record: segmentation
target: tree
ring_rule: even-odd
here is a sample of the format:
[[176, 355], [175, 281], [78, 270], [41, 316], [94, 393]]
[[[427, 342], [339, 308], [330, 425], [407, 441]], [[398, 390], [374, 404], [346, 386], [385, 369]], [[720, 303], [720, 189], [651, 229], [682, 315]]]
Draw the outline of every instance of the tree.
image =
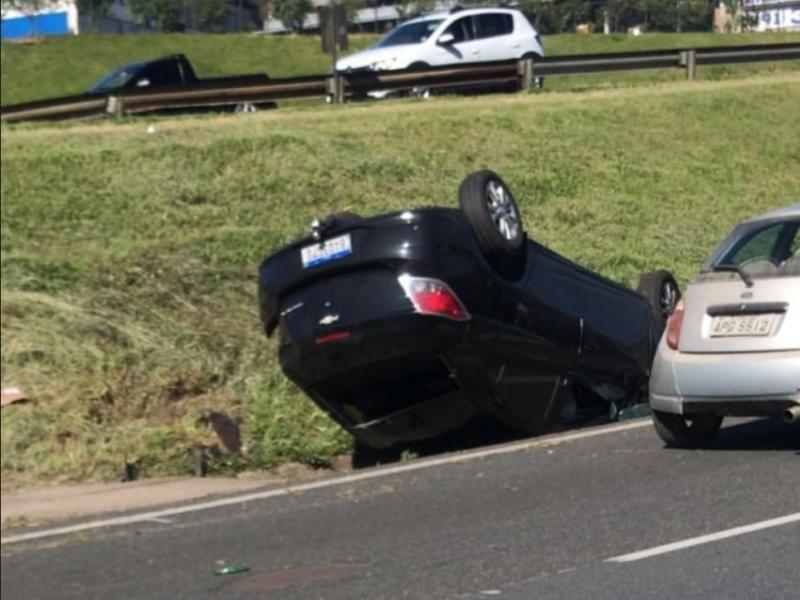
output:
[[574, 30], [576, 25], [589, 19], [591, 15], [591, 7], [588, 0], [566, 0], [557, 3], [546, 0], [521, 0], [520, 8], [540, 33], [555, 33]]
[[106, 15], [112, 3], [112, 0], [77, 0], [76, 5], [79, 11], [83, 14], [89, 14], [92, 29], [97, 29], [100, 18]]
[[191, 7], [194, 12], [194, 24], [199, 30], [206, 31], [220, 31], [224, 29], [225, 21], [230, 12], [231, 5], [228, 0], [191, 0]]
[[160, 31], [179, 31], [184, 28], [182, 19], [184, 6], [184, 0], [130, 0], [131, 12], [148, 24], [153, 24]]
[[272, 18], [273, 12], [273, 7], [274, 3], [273, 0], [256, 0], [257, 7], [263, 24], [263, 28], [266, 30], [267, 25], [268, 21]]
[[435, 8], [436, 0], [401, 0], [394, 5], [401, 19], [405, 19], [417, 15], [423, 14], [432, 10]]
[[313, 8], [311, 0], [273, 0], [275, 14], [281, 21], [287, 29], [297, 32], [301, 31], [306, 14], [310, 12]]

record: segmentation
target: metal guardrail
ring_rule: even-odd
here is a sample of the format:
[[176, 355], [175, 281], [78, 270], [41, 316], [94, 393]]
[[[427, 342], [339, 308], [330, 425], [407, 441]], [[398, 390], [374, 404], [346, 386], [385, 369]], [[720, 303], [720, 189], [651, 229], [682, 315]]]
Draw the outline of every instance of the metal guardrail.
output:
[[106, 95], [95, 95], [85, 94], [81, 95], [33, 102], [9, 106], [0, 108], [0, 118], [1, 122], [14, 121], [20, 121], [36, 119], [61, 118], [61, 119], [87, 117], [106, 114], [108, 99]]
[[230, 107], [245, 103], [258, 104], [283, 99], [327, 96], [337, 103], [376, 90], [396, 90], [414, 88], [468, 88], [482, 86], [517, 86], [520, 90], [532, 87], [536, 77], [667, 68], [683, 68], [688, 79], [693, 79], [698, 65], [714, 65], [786, 60], [800, 60], [800, 42], [786, 44], [712, 47], [697, 49], [665, 50], [608, 54], [590, 54], [549, 57], [533, 60], [474, 63], [454, 66], [374, 72], [368, 71], [272, 80], [254, 84], [203, 84], [189, 88], [182, 87], [154, 90], [142, 90], [106, 95], [88, 94], [0, 107], [0, 122], [11, 122], [38, 119], [60, 119], [107, 115], [121, 116], [131, 114], [199, 108]]

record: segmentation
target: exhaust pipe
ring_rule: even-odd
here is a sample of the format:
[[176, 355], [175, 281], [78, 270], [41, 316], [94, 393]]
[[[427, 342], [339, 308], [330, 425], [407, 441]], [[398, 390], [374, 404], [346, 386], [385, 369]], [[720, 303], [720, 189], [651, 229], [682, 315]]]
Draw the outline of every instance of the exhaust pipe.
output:
[[796, 405], [789, 408], [784, 411], [783, 416], [784, 421], [788, 423], [792, 423], [800, 421], [800, 405]]

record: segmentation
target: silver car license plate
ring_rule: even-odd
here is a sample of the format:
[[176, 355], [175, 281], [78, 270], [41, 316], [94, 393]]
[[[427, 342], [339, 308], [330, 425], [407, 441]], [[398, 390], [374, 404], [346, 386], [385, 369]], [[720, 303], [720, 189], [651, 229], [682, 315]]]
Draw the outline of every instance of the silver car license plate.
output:
[[342, 258], [352, 254], [351, 234], [344, 235], [330, 239], [320, 243], [307, 246], [301, 249], [301, 259], [303, 268], [307, 268], [327, 262]]
[[717, 316], [713, 317], [711, 325], [711, 337], [763, 336], [767, 336], [771, 335], [777, 314], [759, 314], [757, 315], [745, 315]]

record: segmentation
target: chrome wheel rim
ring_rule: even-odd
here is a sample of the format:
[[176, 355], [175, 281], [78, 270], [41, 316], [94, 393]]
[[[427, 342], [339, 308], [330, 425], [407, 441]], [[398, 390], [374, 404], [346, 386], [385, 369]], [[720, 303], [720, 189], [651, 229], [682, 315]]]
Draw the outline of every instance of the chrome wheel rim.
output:
[[506, 187], [497, 181], [488, 181], [486, 192], [486, 202], [489, 214], [498, 231], [503, 238], [509, 241], [513, 241], [518, 238], [520, 231], [520, 219], [510, 194]]
[[662, 286], [660, 297], [661, 306], [662, 312], [665, 317], [669, 317], [674, 310], [678, 299], [678, 292], [676, 286], [670, 281], [666, 281]]

